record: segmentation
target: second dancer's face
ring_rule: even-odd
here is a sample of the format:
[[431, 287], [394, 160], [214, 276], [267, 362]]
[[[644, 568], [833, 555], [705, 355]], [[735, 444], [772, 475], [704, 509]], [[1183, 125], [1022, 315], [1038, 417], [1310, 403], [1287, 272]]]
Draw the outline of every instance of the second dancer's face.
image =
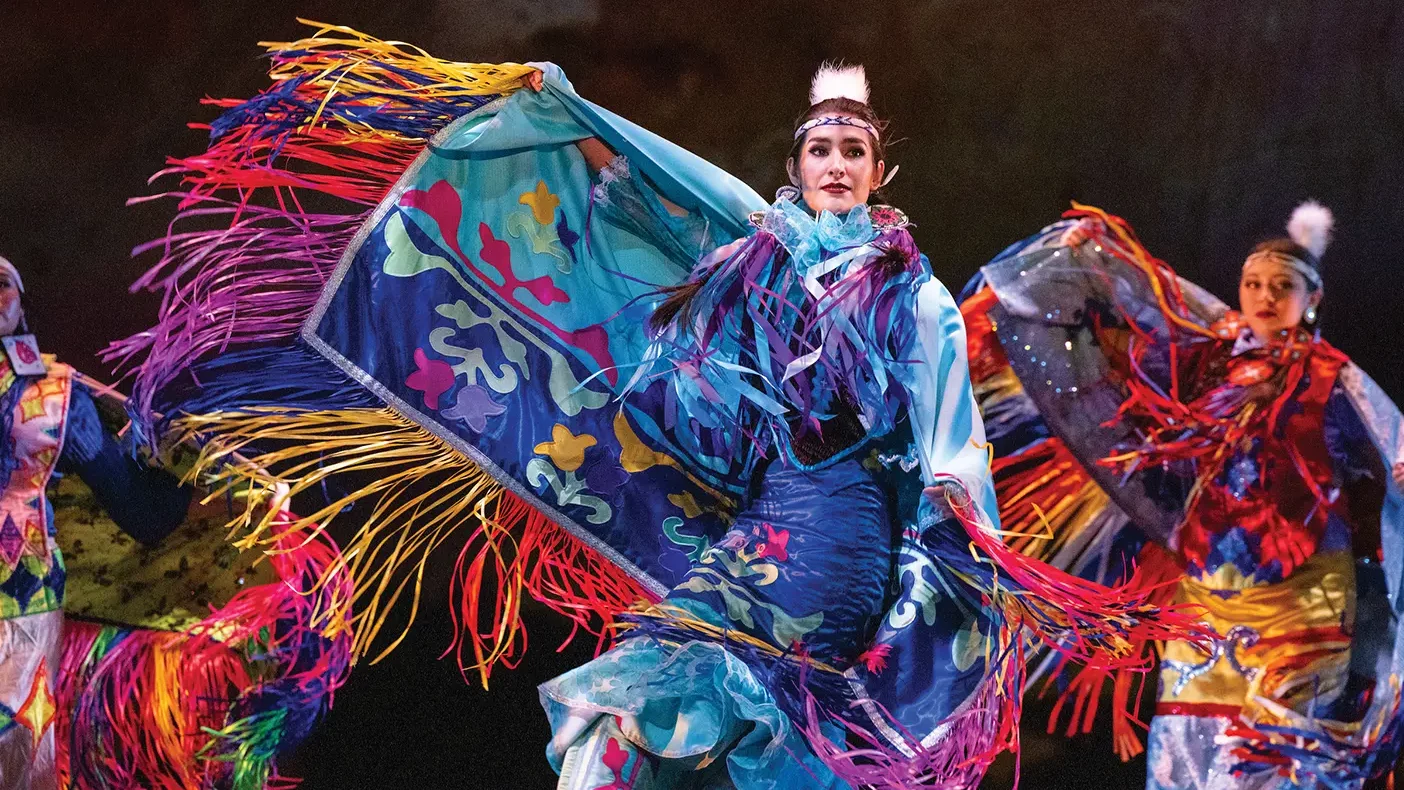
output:
[[1251, 263], [1243, 272], [1240, 284], [1240, 311], [1254, 334], [1262, 340], [1270, 339], [1283, 330], [1297, 327], [1302, 321], [1305, 311], [1320, 302], [1321, 291], [1309, 291], [1306, 278], [1288, 266], [1272, 260]]
[[24, 314], [18, 284], [8, 272], [0, 270], [0, 336], [11, 335], [16, 332], [23, 318]]
[[826, 211], [841, 215], [860, 203], [866, 203], [872, 190], [880, 184], [885, 164], [875, 160], [871, 136], [866, 131], [850, 126], [834, 125], [817, 127], [809, 131], [800, 150], [798, 162], [791, 162], [792, 171], [797, 175], [805, 203], [815, 212]]

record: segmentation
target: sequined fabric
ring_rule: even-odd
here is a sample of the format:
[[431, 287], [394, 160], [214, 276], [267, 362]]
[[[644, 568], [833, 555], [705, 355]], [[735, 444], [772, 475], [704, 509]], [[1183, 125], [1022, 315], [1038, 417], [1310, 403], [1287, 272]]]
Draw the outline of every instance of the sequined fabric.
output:
[[1180, 715], [1157, 715], [1151, 722], [1149, 736], [1149, 758], [1147, 768], [1147, 790], [1285, 790], [1296, 787], [1289, 779], [1272, 774], [1260, 774], [1248, 777], [1234, 776], [1230, 769], [1237, 760], [1229, 752], [1230, 744], [1219, 745], [1230, 724], [1230, 719]]
[[63, 616], [60, 610], [0, 620], [0, 788], [7, 790], [54, 790], [58, 787], [55, 760], [56, 673], [60, 663], [61, 639]]

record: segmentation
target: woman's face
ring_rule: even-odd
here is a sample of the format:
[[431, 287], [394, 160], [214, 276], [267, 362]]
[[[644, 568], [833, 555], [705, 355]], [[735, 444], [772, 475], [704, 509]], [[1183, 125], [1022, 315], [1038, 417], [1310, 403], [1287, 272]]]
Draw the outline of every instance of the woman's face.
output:
[[22, 321], [24, 314], [19, 290], [14, 278], [9, 272], [0, 269], [0, 336], [6, 336], [14, 334]]
[[872, 138], [867, 131], [845, 125], [819, 126], [808, 131], [800, 149], [798, 162], [791, 160], [789, 166], [792, 176], [797, 177], [806, 204], [815, 212], [826, 211], [839, 215], [859, 204], [867, 202], [870, 192], [881, 183], [885, 164], [875, 160]]
[[1240, 311], [1256, 336], [1261, 339], [1271, 338], [1282, 330], [1295, 328], [1300, 324], [1306, 310], [1317, 305], [1322, 297], [1319, 290], [1309, 291], [1306, 279], [1299, 273], [1285, 264], [1269, 260], [1260, 260], [1249, 264], [1243, 271], [1240, 283]]

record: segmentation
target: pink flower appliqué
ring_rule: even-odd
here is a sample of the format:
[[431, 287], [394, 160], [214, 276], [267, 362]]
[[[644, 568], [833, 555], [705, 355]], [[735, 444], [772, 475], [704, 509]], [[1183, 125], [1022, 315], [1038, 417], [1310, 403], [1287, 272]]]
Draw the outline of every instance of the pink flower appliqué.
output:
[[629, 752], [622, 748], [616, 739], [611, 737], [607, 743], [605, 753], [601, 758], [602, 762], [614, 775], [614, 779], [608, 784], [598, 786], [592, 790], [632, 790], [640, 769], [640, 765], [637, 761], [628, 778], [624, 777], [624, 767], [627, 763], [629, 758]]
[[787, 547], [789, 538], [789, 531], [783, 529], [777, 532], [769, 524], [765, 524], [766, 536], [765, 542], [759, 545], [759, 552], [757, 556], [761, 559], [774, 557], [778, 562], [786, 562], [789, 558]]
[[405, 382], [407, 386], [422, 393], [425, 407], [437, 411], [440, 397], [454, 385], [454, 375], [452, 366], [441, 360], [430, 360], [422, 348], [416, 348], [413, 355], [417, 370], [409, 375]]
[[892, 206], [884, 205], [873, 205], [869, 207], [870, 222], [880, 230], [905, 227], [911, 223], [903, 211]]

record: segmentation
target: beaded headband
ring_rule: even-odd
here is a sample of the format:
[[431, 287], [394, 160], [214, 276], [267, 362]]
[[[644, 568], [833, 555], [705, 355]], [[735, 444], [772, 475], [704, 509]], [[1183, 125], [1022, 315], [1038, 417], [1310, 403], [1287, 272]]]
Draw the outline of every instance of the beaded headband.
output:
[[870, 123], [856, 117], [844, 115], [828, 115], [811, 119], [800, 125], [794, 133], [794, 139], [799, 139], [810, 130], [818, 127], [839, 125], [855, 127], [868, 132], [876, 142], [880, 138], [877, 129]]
[[1323, 283], [1320, 273], [1314, 268], [1297, 257], [1274, 251], [1261, 251], [1248, 256], [1244, 263], [1243, 268], [1245, 272], [1252, 265], [1256, 263], [1276, 263], [1287, 266], [1302, 275], [1311, 286], [1316, 289], [1322, 289]]
[[[816, 72], [811, 81], [809, 100], [811, 107], [832, 99], [845, 99], [865, 105], [869, 104], [869, 89], [865, 71], [861, 65], [847, 66], [840, 63], [825, 62]], [[795, 131], [793, 139], [799, 140], [806, 132], [817, 127], [837, 125], [849, 126], [867, 131], [876, 142], [879, 137], [877, 128], [865, 120], [845, 114], [839, 113], [813, 118], [802, 123]]]

